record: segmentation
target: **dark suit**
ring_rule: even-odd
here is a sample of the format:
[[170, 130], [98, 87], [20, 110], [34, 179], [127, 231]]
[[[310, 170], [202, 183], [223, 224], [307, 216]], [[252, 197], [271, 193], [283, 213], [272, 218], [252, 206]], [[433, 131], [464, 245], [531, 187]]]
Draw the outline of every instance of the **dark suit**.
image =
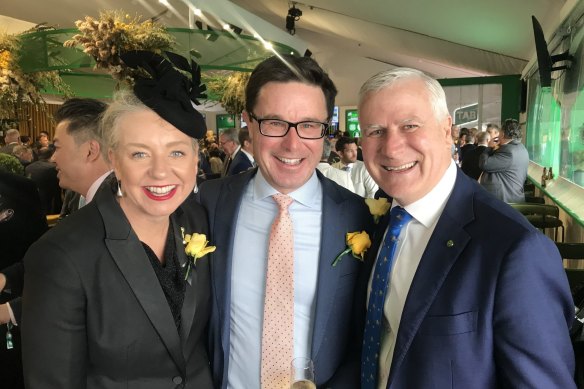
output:
[[[0, 256], [0, 271], [5, 275], [7, 283], [3, 291], [0, 295], [0, 303], [11, 301], [11, 305], [17, 318], [20, 313], [20, 300], [13, 300], [21, 295], [23, 284], [23, 274], [24, 270], [21, 261], [26, 251], [47, 229], [47, 222], [42, 209], [38, 191], [34, 182], [22, 176], [0, 171], [0, 245], [2, 252]], [[19, 328], [15, 327], [12, 331], [14, 342], [14, 349], [7, 351], [5, 342], [6, 326], [2, 325], [0, 329], [0, 381], [2, 387], [11, 388], [23, 388], [23, 384]]]
[[[409, 290], [401, 319], [387, 388], [563, 388], [573, 388], [574, 357], [568, 331], [574, 313], [573, 304], [561, 259], [553, 242], [531, 226], [524, 217], [480, 188], [477, 183], [458, 170], [455, 185], [421, 259]], [[369, 253], [376, 255], [388, 219], [380, 221], [380, 232]]]
[[[359, 273], [365, 266], [347, 254], [335, 268], [331, 266], [335, 256], [346, 248], [345, 236], [347, 232], [360, 231], [369, 229], [372, 218], [362, 198], [350, 192], [324, 177], [317, 171], [323, 191], [322, 214], [322, 229], [316, 304], [311, 350], [315, 368], [317, 385], [321, 386], [334, 377], [334, 388], [355, 388], [359, 386], [358, 360], [360, 356], [359, 346], [350, 350], [353, 341], [361, 342], [355, 334], [353, 306], [355, 288]], [[219, 180], [208, 181], [201, 188], [200, 197], [209, 214], [210, 230], [218, 247], [211, 260], [211, 269], [214, 293], [210, 333], [213, 373], [216, 386], [226, 387], [230, 345], [231, 266], [231, 259], [236, 222], [244, 190], [258, 169], [254, 169], [248, 172]]]
[[62, 207], [61, 190], [57, 176], [56, 164], [46, 161], [35, 161], [28, 165], [25, 169], [26, 174], [37, 184], [43, 206], [44, 212], [47, 214], [59, 214]]
[[529, 156], [527, 150], [519, 140], [512, 140], [511, 142], [500, 146], [495, 152], [488, 148], [484, 151], [479, 160], [479, 166], [484, 172], [481, 178], [480, 182], [482, 186], [500, 200], [510, 203], [525, 202], [524, 189], [524, 184], [526, 179], [529, 162]]
[[459, 153], [459, 161], [462, 163], [465, 159], [468, 153], [472, 152], [477, 146], [474, 144], [466, 144], [460, 148]]
[[475, 148], [471, 150], [466, 153], [463, 161], [461, 167], [462, 171], [470, 177], [476, 180], [480, 177], [482, 171], [479, 166], [479, 158], [488, 146], [480, 145]]
[[[30, 248], [24, 260], [26, 268], [22, 326], [23, 336], [23, 357], [27, 389], [134, 388], [147, 389], [212, 388], [211, 376], [206, 348], [207, 337], [206, 328], [211, 303], [208, 256], [201, 258], [192, 272], [192, 286], [187, 284], [181, 314], [182, 321], [180, 335], [162, 289], [143, 247], [132, 229], [109, 187], [103, 185], [92, 202], [61, 222]], [[179, 228], [184, 227], [186, 233], [198, 232], [207, 234], [206, 214], [197, 203], [186, 202], [169, 217], [175, 234], [176, 252], [181, 265], [187, 260]]]
[[240, 149], [235, 155], [232, 159], [226, 172], [226, 176], [234, 175], [245, 171], [253, 167], [252, 163], [242, 150]]

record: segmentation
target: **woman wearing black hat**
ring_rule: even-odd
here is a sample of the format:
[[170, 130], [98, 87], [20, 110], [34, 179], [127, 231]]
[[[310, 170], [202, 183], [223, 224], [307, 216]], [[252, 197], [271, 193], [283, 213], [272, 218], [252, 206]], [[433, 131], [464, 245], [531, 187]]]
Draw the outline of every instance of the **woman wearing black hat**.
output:
[[196, 139], [205, 133], [204, 119], [190, 104], [199, 91], [197, 71], [193, 82], [174, 67], [185, 68], [186, 60], [169, 55], [167, 59], [147, 53], [134, 53], [124, 59], [128, 65], [146, 70], [152, 78], [137, 78], [133, 92], [120, 92], [104, 114], [101, 125], [104, 148], [115, 172], [111, 187], [103, 187], [91, 203], [63, 221], [32, 246], [24, 260], [26, 270], [22, 321], [25, 382], [28, 389], [133, 388], [147, 389], [176, 388], [212, 388], [206, 344], [206, 327], [210, 309], [210, 289], [207, 238], [207, 218], [204, 210], [191, 199], [196, 179], [198, 148]]

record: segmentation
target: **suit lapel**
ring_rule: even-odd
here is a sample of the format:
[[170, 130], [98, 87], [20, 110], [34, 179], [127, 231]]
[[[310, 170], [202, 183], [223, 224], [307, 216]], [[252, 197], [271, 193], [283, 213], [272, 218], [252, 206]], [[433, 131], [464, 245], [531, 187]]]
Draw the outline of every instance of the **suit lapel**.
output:
[[473, 200], [474, 196], [470, 180], [457, 168], [457, 179], [451, 195], [439, 219], [422, 257], [408, 293], [401, 319], [388, 382], [388, 388], [405, 357], [410, 346], [450, 270], [470, 240], [470, 236], [463, 228], [474, 219]]
[[[336, 188], [331, 185], [319, 175], [320, 180], [323, 192], [321, 232], [321, 245], [319, 259], [319, 270], [316, 296], [317, 296], [313, 334], [311, 347], [313, 359], [317, 359], [318, 353], [323, 340], [326, 335], [327, 325], [331, 315], [331, 311], [335, 300], [341, 264], [333, 268], [332, 263], [336, 255], [342, 251], [346, 246], [344, 237], [348, 231], [348, 227], [345, 220], [342, 216], [342, 205], [345, 200]], [[340, 243], [339, 237], [343, 237]]]
[[[188, 345], [193, 341], [189, 336], [191, 331], [194, 318], [197, 307], [197, 272], [194, 265], [191, 270], [191, 283], [185, 282], [185, 294], [181, 312], [181, 334], [180, 338], [185, 360], [188, 360], [188, 351], [194, 349]], [[184, 219], [182, 210], [180, 207], [171, 217], [171, 221], [175, 235], [175, 248], [180, 266], [185, 266], [188, 261], [192, 260], [186, 255], [182, 238], [181, 227], [185, 227], [185, 234], [191, 234], [196, 231], [189, 229], [190, 225], [189, 221]]]
[[161, 287], [142, 245], [135, 234], [110, 191], [104, 190], [96, 195], [97, 206], [103, 218], [106, 231], [105, 243], [114, 261], [123, 275], [146, 314], [181, 372], [185, 375], [185, 362], [183, 356], [178, 332], [174, 323], [173, 317]]
[[213, 281], [213, 291], [218, 309], [221, 326], [221, 336], [224, 355], [229, 355], [230, 318], [231, 290], [231, 258], [233, 247], [235, 228], [242, 197], [246, 186], [254, 175], [257, 170], [256, 168], [248, 173], [236, 174], [221, 186], [214, 210], [209, 212], [214, 214], [214, 219], [211, 224], [213, 229], [212, 234], [214, 242], [223, 242], [224, 244], [218, 245], [216, 251], [210, 258], [211, 274]]

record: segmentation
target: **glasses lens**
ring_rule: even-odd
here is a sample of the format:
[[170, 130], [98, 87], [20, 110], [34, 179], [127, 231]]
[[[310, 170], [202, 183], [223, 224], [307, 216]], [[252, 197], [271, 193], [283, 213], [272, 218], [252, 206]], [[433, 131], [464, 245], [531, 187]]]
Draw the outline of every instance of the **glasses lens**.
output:
[[287, 133], [288, 129], [288, 124], [284, 121], [269, 119], [263, 119], [260, 124], [260, 129], [263, 134], [269, 136], [274, 136], [276, 137], [283, 136]]
[[300, 137], [310, 139], [314, 139], [321, 138], [323, 134], [323, 130], [325, 126], [323, 123], [317, 122], [299, 122], [296, 126], [298, 133]]

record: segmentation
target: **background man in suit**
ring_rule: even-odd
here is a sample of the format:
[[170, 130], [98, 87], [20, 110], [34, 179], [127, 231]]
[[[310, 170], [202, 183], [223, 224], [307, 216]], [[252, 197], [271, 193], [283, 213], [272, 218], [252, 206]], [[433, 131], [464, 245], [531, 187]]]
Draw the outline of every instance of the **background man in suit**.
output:
[[506, 119], [502, 126], [499, 137], [499, 146], [496, 150], [489, 148], [484, 150], [479, 160], [479, 166], [484, 172], [480, 180], [481, 185], [488, 191], [500, 200], [510, 203], [525, 202], [524, 185], [526, 179], [529, 162], [529, 157], [528, 152], [525, 147], [521, 142], [521, 132], [519, 124], [516, 119]]
[[[417, 70], [398, 68], [372, 76], [361, 88], [359, 105], [365, 163], [372, 176], [384, 191], [394, 198], [392, 206], [402, 206], [413, 218], [400, 232], [384, 306], [382, 332], [377, 374], [363, 377], [363, 388], [485, 388], [506, 387], [573, 388], [574, 358], [568, 332], [574, 314], [573, 303], [561, 261], [555, 245], [509, 206], [496, 199], [456, 168], [450, 156], [451, 140], [451, 121], [442, 87], [434, 80]], [[389, 219], [388, 212], [369, 252], [374, 260]], [[485, 240], [486, 233], [495, 234], [494, 242]]]
[[229, 176], [243, 172], [253, 167], [252, 163], [246, 155], [241, 151], [241, 147], [238, 136], [238, 130], [234, 128], [221, 130], [219, 137], [219, 144], [225, 153], [226, 154], [224, 164], [224, 168], [222, 173], [222, 177]]
[[238, 133], [238, 137], [239, 143], [241, 147], [241, 151], [246, 155], [253, 167], [255, 167], [255, 160], [253, 156], [253, 146], [251, 138], [249, 134], [249, 131], [247, 127], [242, 127]]
[[59, 214], [61, 210], [62, 206], [61, 190], [57, 176], [56, 165], [50, 161], [54, 150], [50, 148], [46, 147], [39, 151], [37, 160], [28, 165], [25, 169], [26, 173], [38, 186], [44, 213], [47, 214]]
[[[207, 181], [200, 189], [201, 202], [208, 209], [211, 235], [218, 248], [211, 259], [214, 296], [210, 333], [213, 358], [212, 362], [215, 385], [222, 388], [246, 388], [277, 387], [260, 385], [265, 369], [261, 368], [263, 359], [268, 357], [262, 350], [262, 340], [275, 334], [263, 332], [265, 302], [270, 294], [266, 287], [268, 271], [274, 262], [268, 259], [270, 226], [279, 213], [274, 197], [286, 195], [293, 200], [288, 210], [293, 226], [293, 271], [285, 272], [283, 278], [293, 277], [293, 301], [285, 301], [289, 305], [293, 304], [293, 320], [279, 319], [282, 326], [293, 327], [293, 341], [278, 350], [280, 361], [271, 365], [280, 367], [284, 385], [289, 385], [291, 357], [308, 357], [314, 361], [317, 386], [327, 384], [334, 388], [358, 388], [358, 351], [348, 349], [352, 340], [354, 291], [362, 263], [346, 255], [336, 267], [330, 266], [336, 256], [346, 248], [345, 233], [367, 229], [371, 220], [368, 210], [361, 198], [323, 177], [316, 169], [322, 154], [324, 136], [333, 112], [336, 88], [328, 76], [313, 59], [285, 56], [283, 60], [277, 57], [265, 60], [253, 71], [246, 89], [246, 109], [243, 115], [253, 141], [254, 156], [259, 168], [220, 180]], [[356, 363], [347, 363], [352, 358]]]
[[[47, 230], [47, 222], [41, 206], [38, 190], [34, 182], [21, 175], [12, 173], [0, 166], [0, 245], [2, 252], [0, 256], [0, 269], [4, 272], [0, 274], [0, 323], [5, 324], [14, 321], [9, 310], [7, 301], [11, 300], [22, 293], [22, 265], [21, 261], [27, 249], [33, 243]], [[17, 389], [24, 388], [22, 369], [19, 327], [12, 327], [11, 332], [13, 344], [12, 350], [7, 348], [6, 337], [7, 325], [1, 325], [0, 330], [0, 379], [2, 387]], [[21, 304], [16, 304], [18, 311]], [[15, 313], [19, 316], [19, 311]]]
[[[100, 115], [105, 111], [106, 105], [98, 100], [72, 98], [61, 105], [55, 114], [54, 118], [57, 124], [55, 132], [55, 150], [51, 160], [56, 163], [58, 172], [59, 185], [63, 188], [71, 189], [80, 195], [80, 197], [75, 196], [75, 203], [71, 209], [76, 210], [90, 201], [110, 172], [110, 168], [104, 160], [101, 154], [101, 147], [97, 130]], [[22, 284], [24, 276], [24, 270], [21, 261], [11, 267], [10, 272], [3, 272], [9, 282], [16, 284]], [[6, 308], [16, 323], [20, 322], [21, 302], [19, 297], [6, 304]]]
[[489, 132], [486, 131], [478, 133], [477, 138], [478, 143], [477, 147], [471, 150], [466, 154], [461, 166], [462, 171], [470, 177], [476, 180], [478, 180], [482, 172], [479, 166], [479, 159], [481, 155], [488, 146], [488, 144], [490, 141], [490, 136]]
[[56, 163], [60, 187], [74, 191], [82, 196], [78, 203], [80, 207], [90, 202], [101, 184], [109, 174], [111, 170], [101, 153], [101, 146], [97, 130], [100, 116], [106, 109], [106, 104], [94, 99], [87, 99], [73, 98], [65, 102], [58, 110], [55, 115], [56, 126], [54, 140], [55, 152], [50, 160]]

